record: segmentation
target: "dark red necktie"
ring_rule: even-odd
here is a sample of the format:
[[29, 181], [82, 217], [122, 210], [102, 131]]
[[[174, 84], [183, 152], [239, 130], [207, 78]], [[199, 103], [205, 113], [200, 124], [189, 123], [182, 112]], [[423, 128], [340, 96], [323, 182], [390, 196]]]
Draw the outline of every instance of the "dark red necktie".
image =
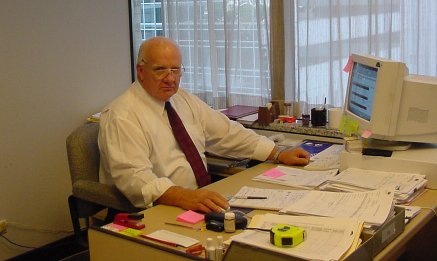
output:
[[186, 130], [180, 118], [170, 103], [166, 101], [165, 106], [170, 124], [175, 138], [189, 163], [195, 175], [198, 186], [202, 187], [211, 183], [210, 176], [209, 176], [201, 158], [198, 151], [189, 135]]

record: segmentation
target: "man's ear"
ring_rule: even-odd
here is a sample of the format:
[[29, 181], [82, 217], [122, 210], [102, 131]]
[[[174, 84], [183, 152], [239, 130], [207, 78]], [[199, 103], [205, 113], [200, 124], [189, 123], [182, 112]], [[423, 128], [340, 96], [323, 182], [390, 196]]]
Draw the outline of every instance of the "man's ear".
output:
[[141, 82], [142, 82], [144, 77], [143, 78], [144, 66], [137, 64], [136, 66], [137, 76], [137, 80]]

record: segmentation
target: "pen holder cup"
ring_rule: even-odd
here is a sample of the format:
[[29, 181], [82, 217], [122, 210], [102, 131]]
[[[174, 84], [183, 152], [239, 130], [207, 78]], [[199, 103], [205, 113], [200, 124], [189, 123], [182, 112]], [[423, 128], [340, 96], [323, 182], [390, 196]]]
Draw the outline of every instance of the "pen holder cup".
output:
[[326, 126], [327, 118], [327, 113], [325, 108], [322, 109], [314, 108], [312, 109], [311, 110], [311, 124], [316, 127], [319, 126]]

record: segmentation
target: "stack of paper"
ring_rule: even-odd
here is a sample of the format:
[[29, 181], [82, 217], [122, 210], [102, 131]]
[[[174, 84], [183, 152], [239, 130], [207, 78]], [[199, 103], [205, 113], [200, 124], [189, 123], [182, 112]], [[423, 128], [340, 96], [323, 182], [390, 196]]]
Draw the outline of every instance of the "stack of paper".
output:
[[[232, 241], [236, 241], [273, 251], [308, 260], [339, 260], [344, 258], [358, 247], [360, 242], [359, 237], [363, 226], [362, 222], [355, 219], [336, 219], [320, 217], [304, 217], [284, 215], [266, 214], [264, 215], [257, 215], [253, 217], [251, 222], [245, 231], [235, 236], [231, 237]], [[285, 248], [277, 247], [270, 243], [268, 230], [276, 224], [288, 224], [304, 228], [306, 235], [304, 242], [292, 248]]]
[[367, 191], [387, 187], [394, 187], [394, 197], [395, 203], [399, 204], [408, 203], [423, 191], [427, 183], [426, 176], [421, 174], [411, 173], [386, 172], [382, 171], [367, 170], [352, 168], [350, 168], [343, 171], [335, 177], [329, 177], [328, 181], [320, 187], [321, 190], [351, 192]]
[[338, 170], [337, 169], [320, 171], [313, 171], [284, 166], [280, 166], [268, 170], [262, 174], [257, 176], [253, 178], [253, 180], [260, 181], [277, 184], [293, 187], [307, 189], [312, 189], [320, 185], [325, 182], [330, 178], [337, 174]]
[[310, 215], [341, 218], [354, 218], [362, 220], [369, 226], [380, 226], [388, 219], [393, 212], [394, 208], [393, 199], [394, 194], [393, 189], [383, 188], [385, 189], [374, 190], [366, 192], [359, 192], [351, 193], [319, 191], [310, 191], [301, 198], [295, 201], [283, 209], [280, 210], [281, 213], [296, 215]]

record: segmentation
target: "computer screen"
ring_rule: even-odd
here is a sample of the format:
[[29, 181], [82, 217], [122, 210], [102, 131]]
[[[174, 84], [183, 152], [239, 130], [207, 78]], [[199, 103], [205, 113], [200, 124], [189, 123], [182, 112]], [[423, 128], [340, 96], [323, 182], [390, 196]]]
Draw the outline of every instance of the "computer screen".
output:
[[437, 77], [410, 75], [406, 63], [367, 55], [352, 54], [353, 64], [349, 74], [345, 104], [345, 113], [359, 124], [359, 130], [370, 132], [370, 138], [386, 141], [396, 141], [430, 143], [437, 143]]
[[371, 117], [373, 102], [375, 91], [376, 84], [377, 74], [378, 69], [363, 64], [355, 63], [352, 70], [350, 88], [350, 97], [348, 107], [351, 112], [364, 119], [370, 121]]

